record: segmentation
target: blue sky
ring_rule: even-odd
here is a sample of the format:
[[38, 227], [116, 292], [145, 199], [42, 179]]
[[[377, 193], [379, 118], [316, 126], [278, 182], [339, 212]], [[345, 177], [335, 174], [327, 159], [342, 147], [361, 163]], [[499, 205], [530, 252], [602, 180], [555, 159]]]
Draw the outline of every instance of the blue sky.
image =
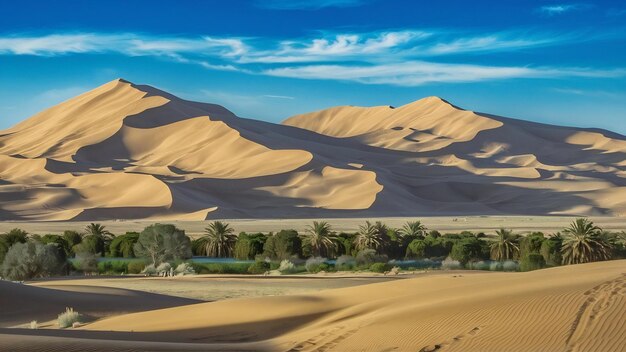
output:
[[121, 76], [136, 83], [152, 85], [188, 99], [222, 104], [240, 116], [278, 122], [291, 115], [338, 105], [402, 105], [426, 96], [437, 95], [468, 109], [553, 124], [606, 128], [626, 135], [626, 4], [622, 1], [473, 1], [351, 0], [151, 1], [20, 1], [0, 1], [0, 128], [6, 128], [47, 107]]

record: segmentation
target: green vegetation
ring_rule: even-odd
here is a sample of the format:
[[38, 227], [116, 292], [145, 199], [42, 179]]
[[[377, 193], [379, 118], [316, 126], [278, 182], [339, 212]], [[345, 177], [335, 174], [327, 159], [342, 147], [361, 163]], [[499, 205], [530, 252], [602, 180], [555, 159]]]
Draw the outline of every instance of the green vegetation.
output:
[[229, 224], [220, 221], [216, 221], [209, 224], [209, 225], [205, 230], [205, 235], [198, 240], [196, 245], [199, 251], [199, 254], [203, 254], [212, 257], [224, 258], [231, 257], [237, 240], [237, 236], [234, 232], [234, 229], [229, 226]]
[[[57, 275], [66, 275], [72, 271], [88, 274], [142, 274], [182, 275], [194, 272], [200, 274], [271, 274], [307, 272], [358, 270], [386, 272], [392, 267], [412, 270], [437, 268], [503, 271], [526, 271], [556, 266], [622, 258], [626, 258], [626, 232], [605, 232], [587, 219], [581, 218], [574, 221], [568, 228], [549, 236], [542, 233], [516, 234], [502, 228], [491, 235], [468, 232], [442, 234], [435, 230], [429, 230], [419, 221], [406, 222], [401, 229], [390, 228], [381, 222], [365, 222], [356, 233], [335, 233], [327, 222], [314, 222], [301, 234], [294, 230], [282, 230], [276, 233], [241, 233], [237, 235], [228, 224], [218, 221], [208, 224], [205, 236], [192, 242], [183, 230], [167, 224], [156, 224], [146, 227], [141, 233], [131, 232], [115, 236], [99, 224], [89, 224], [82, 233], [67, 230], [62, 234], [33, 235], [17, 228], [0, 235], [0, 272], [5, 279], [22, 280]], [[195, 254], [238, 259], [245, 262], [186, 262], [191, 256]]]
[[174, 225], [164, 224], [156, 224], [146, 227], [140, 234], [137, 242], [134, 246], [134, 251], [137, 256], [146, 259], [155, 266], [157, 266], [166, 261], [191, 258], [192, 254], [191, 249], [191, 242], [183, 230], [177, 229]]

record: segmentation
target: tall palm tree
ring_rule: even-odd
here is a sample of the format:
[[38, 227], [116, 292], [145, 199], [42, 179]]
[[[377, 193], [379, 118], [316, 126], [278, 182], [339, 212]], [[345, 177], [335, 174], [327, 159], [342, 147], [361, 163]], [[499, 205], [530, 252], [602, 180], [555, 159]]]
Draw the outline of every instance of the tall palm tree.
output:
[[208, 256], [215, 257], [227, 257], [231, 256], [238, 237], [235, 233], [233, 228], [227, 223], [219, 221], [213, 221], [205, 230], [205, 235], [198, 240], [200, 244], [201, 251]]
[[492, 260], [501, 261], [506, 260], [514, 258], [515, 254], [519, 252], [519, 247], [513, 239], [512, 231], [504, 229], [502, 229], [495, 231], [498, 237], [496, 241], [495, 241], [490, 244], [490, 251]]
[[90, 225], [86, 226], [85, 231], [85, 235], [93, 235], [99, 237], [106, 240], [107, 239], [112, 239], [113, 236], [112, 233], [107, 230], [105, 226], [97, 223], [91, 223]]
[[361, 225], [358, 232], [355, 237], [354, 242], [355, 248], [359, 250], [370, 249], [374, 249], [376, 250], [381, 247], [384, 243], [384, 239], [382, 233], [382, 226], [378, 225], [381, 223], [373, 224], [368, 221], [366, 221], [365, 225]]
[[585, 218], [577, 218], [570, 226], [562, 231], [569, 236], [564, 240], [562, 250], [563, 264], [574, 264], [605, 260], [610, 259], [611, 255], [611, 247], [600, 235], [601, 229]]
[[326, 222], [322, 222], [314, 221], [312, 225], [308, 225], [305, 231], [305, 233], [300, 236], [304, 244], [308, 244], [309, 245], [314, 256], [328, 255], [329, 256], [333, 254], [337, 245], [337, 238], [330, 224]]
[[410, 237], [415, 238], [424, 237], [425, 233], [427, 229], [420, 221], [410, 221], [405, 223], [401, 229], [397, 232], [403, 237]]

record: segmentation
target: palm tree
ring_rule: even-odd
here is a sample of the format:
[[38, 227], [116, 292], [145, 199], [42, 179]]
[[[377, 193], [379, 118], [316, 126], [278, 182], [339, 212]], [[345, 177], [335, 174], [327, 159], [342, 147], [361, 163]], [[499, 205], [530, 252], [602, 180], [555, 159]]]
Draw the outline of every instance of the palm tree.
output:
[[337, 237], [333, 231], [330, 224], [326, 222], [322, 222], [314, 221], [312, 225], [308, 225], [305, 231], [305, 233], [300, 236], [304, 244], [308, 244], [309, 245], [314, 256], [320, 256], [323, 254], [331, 256], [336, 248]]
[[205, 235], [198, 240], [200, 247], [202, 253], [212, 257], [227, 257], [231, 256], [238, 237], [234, 232], [234, 229], [227, 223], [219, 221], [213, 221], [205, 230]]
[[417, 238], [424, 237], [425, 231], [428, 229], [419, 221], [410, 221], [404, 224], [404, 225], [398, 232], [402, 237], [406, 237]]
[[490, 251], [492, 260], [501, 261], [506, 260], [514, 258], [515, 254], [519, 252], [519, 246], [514, 242], [513, 237], [512, 231], [503, 229], [495, 231], [498, 237], [496, 241], [492, 242], [490, 245]]
[[85, 235], [93, 235], [101, 238], [106, 241], [107, 240], [111, 240], [113, 236], [114, 237], [112, 233], [107, 230], [106, 230], [105, 226], [97, 223], [91, 223], [90, 225], [86, 226], [85, 231]]
[[[383, 226], [380, 222], [373, 224], [368, 221], [366, 221], [365, 225], [361, 225], [357, 234], [354, 241], [355, 248], [359, 250], [370, 249], [378, 249], [383, 245], [384, 239], [382, 234]], [[386, 232], [386, 226], [385, 229]]]
[[567, 228], [563, 232], [569, 235], [564, 241], [562, 249], [563, 264], [574, 264], [605, 260], [610, 259], [611, 255], [611, 246], [600, 237], [601, 229], [585, 218], [578, 218]]

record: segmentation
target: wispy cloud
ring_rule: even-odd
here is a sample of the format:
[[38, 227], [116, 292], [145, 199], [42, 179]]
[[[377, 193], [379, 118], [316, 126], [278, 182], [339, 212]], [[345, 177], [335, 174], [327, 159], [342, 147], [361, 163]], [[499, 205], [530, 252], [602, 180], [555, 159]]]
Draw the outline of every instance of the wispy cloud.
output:
[[387, 84], [403, 86], [415, 86], [427, 83], [441, 82], [446, 83], [471, 82], [489, 80], [519, 78], [597, 77], [613, 77], [626, 75], [626, 70], [614, 70], [602, 71], [579, 68], [568, 68], [562, 69], [546, 67], [538, 68], [508, 66], [492, 66], [459, 64], [437, 63], [421, 61], [414, 61], [405, 63], [364, 66], [315, 65], [269, 69], [262, 73], [274, 76], [307, 79], [329, 79], [358, 82], [368, 84]]
[[593, 6], [589, 4], [555, 4], [553, 5], [548, 5], [540, 7], [539, 11], [549, 16], [558, 15], [568, 12], [580, 10], [588, 9]]
[[472, 65], [456, 61], [464, 54], [481, 54], [495, 52], [511, 52], [516, 50], [558, 45], [581, 39], [574, 33], [533, 33], [512, 31], [491, 33], [456, 33], [432, 30], [405, 29], [354, 33], [320, 32], [309, 37], [276, 40], [264, 38], [199, 36], [195, 37], [157, 36], [132, 33], [56, 33], [41, 35], [13, 35], [0, 37], [0, 55], [29, 55], [51, 57], [62, 55], [79, 55], [113, 53], [129, 56], [153, 56], [179, 63], [198, 65], [210, 70], [233, 71], [250, 74], [309, 79], [343, 80], [371, 84], [385, 84], [411, 86], [437, 82], [466, 82], [518, 78], [593, 77], [620, 77], [624, 75], [623, 70], [601, 70], [589, 68], [537, 67], [528, 66]]
[[372, 1], [364, 0], [258, 0], [256, 3], [258, 7], [279, 10], [315, 10], [323, 8], [334, 7], [342, 8], [359, 6]]
[[277, 95], [272, 95], [267, 94], [262, 96], [266, 98], [281, 99], [294, 100], [295, 98], [291, 96]]
[[552, 90], [558, 93], [570, 95], [575, 95], [589, 97], [595, 97], [617, 99], [623, 99], [626, 95], [626, 94], [622, 93], [611, 92], [602, 90], [574, 89], [576, 88], [553, 88]]

